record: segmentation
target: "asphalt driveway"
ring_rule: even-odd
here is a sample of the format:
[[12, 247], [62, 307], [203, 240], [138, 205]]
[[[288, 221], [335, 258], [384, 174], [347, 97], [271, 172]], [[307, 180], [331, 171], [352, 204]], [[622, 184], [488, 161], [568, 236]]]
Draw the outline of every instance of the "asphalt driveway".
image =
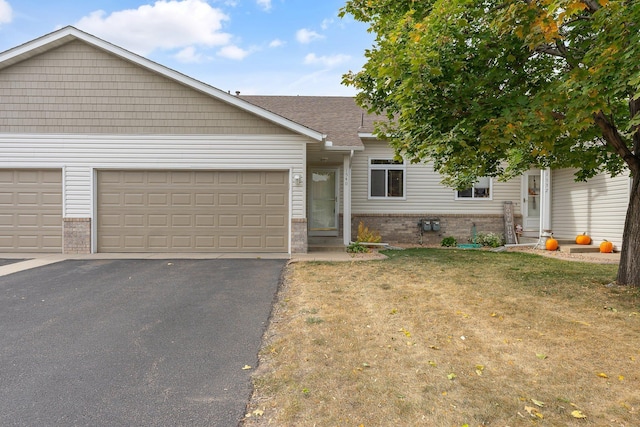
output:
[[29, 426], [235, 426], [242, 417], [251, 391], [249, 366], [255, 368], [262, 335], [266, 326], [285, 260], [219, 259], [215, 260], [113, 260], [67, 261], [0, 277], [0, 425]]

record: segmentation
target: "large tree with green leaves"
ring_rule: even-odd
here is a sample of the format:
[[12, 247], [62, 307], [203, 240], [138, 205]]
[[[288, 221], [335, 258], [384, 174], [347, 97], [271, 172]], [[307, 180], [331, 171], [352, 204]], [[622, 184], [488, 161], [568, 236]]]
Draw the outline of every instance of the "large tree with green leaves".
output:
[[358, 89], [357, 101], [371, 112], [388, 115], [389, 121], [377, 127], [378, 136], [387, 138], [399, 154], [413, 161], [432, 160], [446, 183], [456, 187], [469, 187], [479, 176], [515, 177], [531, 167], [577, 168], [577, 180], [586, 180], [601, 172], [616, 174], [631, 170], [632, 185], [617, 281], [622, 284], [640, 285], [640, 0], [348, 0], [341, 12], [369, 24], [377, 39], [374, 47], [366, 52], [367, 62], [361, 71], [345, 75], [344, 82]]

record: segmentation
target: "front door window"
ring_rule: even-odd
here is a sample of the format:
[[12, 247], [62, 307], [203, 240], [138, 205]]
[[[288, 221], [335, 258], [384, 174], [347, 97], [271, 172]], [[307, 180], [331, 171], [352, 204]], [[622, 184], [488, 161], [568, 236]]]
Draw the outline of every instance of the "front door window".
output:
[[538, 231], [540, 227], [540, 212], [541, 202], [540, 171], [531, 171], [525, 175], [525, 185], [523, 197], [523, 226], [525, 230], [532, 231]]
[[333, 169], [325, 169], [321, 170], [313, 170], [311, 173], [311, 183], [310, 194], [311, 192], [310, 232], [316, 235], [337, 235], [338, 227], [337, 170]]

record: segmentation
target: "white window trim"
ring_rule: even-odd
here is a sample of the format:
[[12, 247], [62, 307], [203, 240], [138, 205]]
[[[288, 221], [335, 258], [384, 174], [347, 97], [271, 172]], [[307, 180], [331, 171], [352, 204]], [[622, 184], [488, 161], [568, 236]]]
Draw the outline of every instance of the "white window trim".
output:
[[[472, 201], [476, 202], [481, 201], [489, 201], [493, 200], [493, 194], [494, 196], [493, 187], [493, 178], [488, 176], [489, 180], [489, 197], [475, 197], [474, 194], [475, 194], [472, 190], [472, 197], [459, 197], [459, 193], [458, 190], [454, 190], [454, 199], [457, 201]], [[473, 189], [475, 185], [471, 187]]]
[[[377, 200], [400, 201], [406, 200], [407, 178], [406, 162], [403, 158], [402, 164], [372, 164], [372, 161], [378, 160], [389, 161], [394, 161], [394, 158], [384, 157], [368, 157], [368, 183], [367, 192], [368, 200]], [[395, 170], [402, 170], [403, 182], [402, 184], [403, 188], [403, 197], [385, 196], [371, 196], [371, 170], [388, 170], [390, 169]], [[388, 181], [384, 180], [387, 184]]]

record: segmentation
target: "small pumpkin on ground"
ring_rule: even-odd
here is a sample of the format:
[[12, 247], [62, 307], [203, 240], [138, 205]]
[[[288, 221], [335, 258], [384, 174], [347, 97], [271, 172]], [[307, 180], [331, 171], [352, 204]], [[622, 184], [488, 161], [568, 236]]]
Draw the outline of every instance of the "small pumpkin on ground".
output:
[[613, 251], [613, 243], [606, 240], [604, 240], [600, 245], [599, 247], [600, 253], [612, 253]]
[[582, 234], [577, 236], [576, 235], [575, 243], [579, 245], [589, 245], [591, 242], [591, 237], [586, 234], [586, 232]]
[[550, 251], [554, 251], [558, 249], [559, 245], [557, 240], [555, 238], [551, 237], [549, 237], [546, 241], [545, 246], [546, 250]]

